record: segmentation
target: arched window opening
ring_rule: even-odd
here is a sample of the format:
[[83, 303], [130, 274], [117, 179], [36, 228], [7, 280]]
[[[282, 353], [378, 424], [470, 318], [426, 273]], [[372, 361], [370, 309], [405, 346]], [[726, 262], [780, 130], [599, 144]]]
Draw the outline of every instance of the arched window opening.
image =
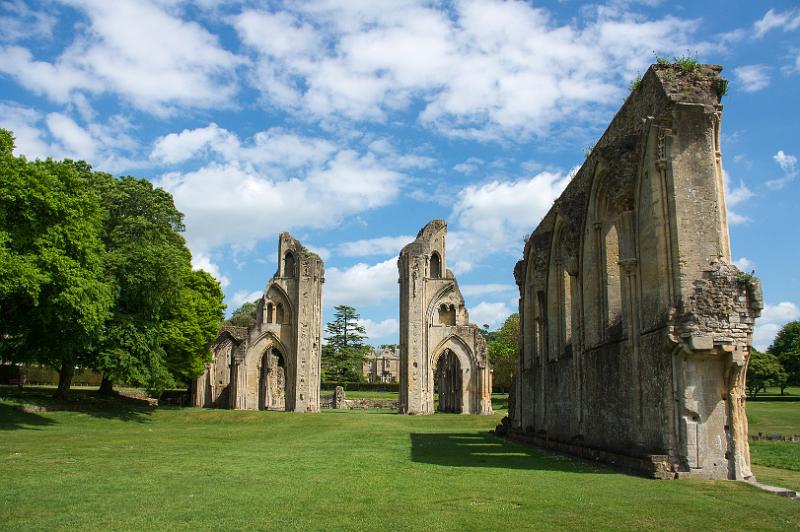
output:
[[459, 360], [453, 351], [447, 349], [442, 354], [437, 362], [434, 378], [434, 389], [435, 393], [438, 397], [438, 407], [435, 409], [439, 412], [445, 412], [460, 413], [462, 410], [462, 370]]
[[442, 278], [441, 265], [441, 258], [437, 252], [433, 252], [430, 259], [430, 278]]
[[454, 305], [441, 304], [439, 308], [439, 324], [452, 326], [455, 325], [456, 319], [456, 311]]
[[275, 312], [275, 322], [279, 324], [284, 324], [285, 322], [285, 314], [283, 306], [280, 302], [276, 305]]
[[271, 348], [266, 351], [262, 357], [259, 382], [259, 410], [285, 410], [286, 406], [286, 399], [285, 395], [286, 387], [286, 371], [284, 359], [282, 354], [277, 348]]
[[562, 332], [563, 346], [571, 344], [572, 340], [573, 325], [572, 320], [572, 310], [573, 284], [572, 277], [567, 270], [562, 270], [562, 283], [561, 304], [562, 323], [563, 327]]
[[291, 252], [287, 252], [284, 257], [283, 277], [295, 277], [296, 274], [295, 269], [295, 257]]
[[266, 323], [273, 323], [274, 321], [274, 306], [271, 302], [266, 305], [265, 314], [266, 312]]
[[621, 275], [619, 262], [620, 258], [619, 251], [619, 237], [616, 224], [608, 226], [604, 239], [604, 259], [605, 273], [604, 277], [605, 285], [605, 326], [612, 331], [611, 337], [614, 332], [621, 332], [622, 320], [622, 308]]

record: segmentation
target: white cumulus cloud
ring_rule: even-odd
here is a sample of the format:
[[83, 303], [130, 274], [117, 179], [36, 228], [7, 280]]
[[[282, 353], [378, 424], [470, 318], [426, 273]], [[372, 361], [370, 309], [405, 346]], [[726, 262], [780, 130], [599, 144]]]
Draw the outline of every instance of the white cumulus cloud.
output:
[[388, 236], [345, 242], [338, 246], [337, 251], [339, 255], [350, 257], [359, 257], [375, 255], [397, 255], [402, 248], [407, 244], [414, 241], [415, 236], [406, 235], [402, 236]]
[[70, 102], [76, 93], [114, 94], [147, 111], [163, 114], [175, 107], [195, 107], [206, 108], [229, 104], [237, 89], [235, 70], [244, 61], [221, 46], [217, 37], [198, 24], [183, 20], [156, 2], [129, 0], [89, 0], [71, 5], [86, 16], [88, 24], [53, 61], [36, 59], [30, 49], [15, 45], [0, 47], [0, 71], [14, 78], [28, 89], [62, 103]]
[[734, 74], [738, 83], [744, 92], [751, 93], [756, 92], [765, 88], [769, 85], [770, 80], [769, 73], [769, 67], [765, 65], [748, 65], [734, 68]]
[[501, 302], [497, 303], [483, 302], [469, 309], [469, 313], [470, 321], [481, 327], [488, 325], [491, 330], [501, 325], [512, 313], [517, 312], [510, 305]]
[[668, 16], [653, 20], [611, 7], [584, 10], [585, 21], [580, 24], [556, 22], [549, 10], [521, 2], [490, 0], [457, 2], [445, 8], [436, 4], [401, 0], [386, 3], [342, 2], [314, 2], [282, 5], [272, 10], [247, 8], [233, 18], [236, 31], [255, 62], [252, 80], [269, 102], [307, 116], [327, 120], [333, 117], [383, 121], [394, 111], [405, 111], [420, 103], [419, 122], [450, 136], [489, 139], [543, 134], [560, 119], [604, 105], [613, 106], [624, 93], [624, 83], [644, 68], [654, 52], [677, 55], [688, 49], [703, 51], [719, 46], [691, 38], [700, 21]]
[[797, 164], [797, 157], [786, 153], [782, 150], [779, 150], [773, 158], [784, 173], [784, 177], [777, 179], [767, 181], [767, 186], [774, 190], [778, 190], [782, 188], [796, 177], [798, 173]]
[[235, 292], [229, 299], [226, 297], [227, 310], [229, 314], [241, 307], [244, 303], [256, 301], [262, 297], [263, 293], [262, 291], [256, 291], [248, 292], [244, 290], [240, 290]]
[[451, 214], [452, 229], [448, 234], [448, 265], [455, 271], [465, 272], [471, 270], [478, 256], [474, 249], [481, 249], [481, 253], [520, 253], [524, 245], [523, 237], [534, 229], [569, 182], [569, 176], [550, 172], [542, 172], [531, 178], [508, 181], [495, 180], [482, 184], [468, 186], [461, 191]]
[[194, 253], [206, 253], [222, 244], [248, 249], [261, 239], [270, 238], [282, 231], [300, 227], [322, 228], [335, 226], [344, 217], [391, 203], [399, 192], [402, 174], [390, 168], [372, 152], [359, 152], [346, 148], [338, 148], [328, 141], [275, 129], [260, 132], [246, 142], [240, 141], [237, 136], [211, 123], [206, 127], [163, 136], [155, 144], [150, 159], [166, 162], [190, 159], [202, 151], [212, 158], [197, 170], [166, 172], [155, 183], [172, 193], [178, 208], [186, 214], [187, 240]]
[[782, 326], [791, 321], [800, 319], [800, 308], [793, 302], [784, 301], [774, 305], [766, 304], [762, 312], [761, 317], [757, 320], [753, 340], [753, 345], [758, 349], [762, 351], [766, 350], [772, 342]]
[[375, 264], [358, 263], [347, 268], [327, 267], [326, 272], [324, 304], [329, 307], [343, 304], [357, 307], [364, 306], [376, 305], [399, 298], [397, 257]]
[[365, 327], [367, 333], [367, 337], [372, 341], [383, 339], [390, 339], [397, 340], [399, 332], [399, 321], [394, 318], [391, 318], [376, 322], [370, 319], [359, 320], [359, 324]]

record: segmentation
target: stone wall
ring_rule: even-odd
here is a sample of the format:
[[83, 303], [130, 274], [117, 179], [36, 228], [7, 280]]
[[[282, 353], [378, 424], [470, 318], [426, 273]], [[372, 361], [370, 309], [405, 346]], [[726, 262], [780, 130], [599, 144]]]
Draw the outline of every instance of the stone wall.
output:
[[[457, 282], [452, 272], [446, 268], [446, 223], [442, 220], [433, 220], [420, 230], [415, 241], [404, 247], [398, 259], [400, 294], [400, 411], [407, 414], [433, 414], [437, 383], [441, 404], [448, 404], [448, 410], [468, 414], [491, 414], [491, 369], [486, 356], [486, 345], [476, 325], [469, 323], [469, 317]], [[443, 370], [440, 363], [449, 365]], [[445, 375], [446, 379], [436, 378]]]
[[322, 291], [324, 280], [324, 266], [320, 257], [308, 250], [288, 233], [282, 233], [279, 238], [278, 269], [267, 285], [257, 308], [256, 323], [248, 328], [224, 326], [212, 349], [213, 359], [204, 372], [192, 385], [192, 403], [197, 406], [239, 409], [271, 409], [304, 412], [318, 412], [321, 371]]
[[750, 478], [744, 382], [754, 322], [762, 306], [760, 284], [731, 265], [720, 148], [721, 67], [706, 64], [685, 72], [676, 65], [653, 65], [625, 103], [578, 172], [533, 233], [514, 272], [520, 291], [521, 338], [519, 363], [509, 427], [512, 436], [576, 454], [624, 463], [658, 477]]

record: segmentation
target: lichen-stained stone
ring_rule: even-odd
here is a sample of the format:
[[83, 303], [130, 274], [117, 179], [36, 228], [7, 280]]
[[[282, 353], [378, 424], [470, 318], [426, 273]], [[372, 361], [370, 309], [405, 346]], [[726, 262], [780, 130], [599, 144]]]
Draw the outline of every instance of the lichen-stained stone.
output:
[[256, 323], [248, 328], [224, 326], [212, 348], [213, 359], [204, 373], [192, 383], [193, 406], [239, 409], [269, 409], [302, 412], [318, 412], [320, 407], [322, 304], [322, 286], [324, 282], [324, 265], [320, 257], [308, 250], [288, 233], [282, 233], [279, 239], [278, 270], [269, 282], [258, 305]]
[[653, 65], [630, 95], [571, 182], [529, 238], [514, 274], [520, 290], [521, 331], [519, 365], [506, 429], [510, 437], [609, 462], [661, 478], [706, 477], [720, 479], [751, 478], [744, 382], [755, 320], [763, 305], [759, 282], [731, 264], [720, 145], [721, 96], [724, 88], [720, 66]]
[[486, 344], [476, 325], [469, 323], [469, 317], [457, 282], [452, 272], [446, 268], [446, 223], [442, 220], [433, 220], [420, 231], [415, 241], [404, 247], [398, 259], [400, 294], [400, 411], [406, 414], [434, 414], [434, 395], [438, 394], [440, 411], [468, 414], [492, 414], [491, 401], [492, 374], [486, 353]]

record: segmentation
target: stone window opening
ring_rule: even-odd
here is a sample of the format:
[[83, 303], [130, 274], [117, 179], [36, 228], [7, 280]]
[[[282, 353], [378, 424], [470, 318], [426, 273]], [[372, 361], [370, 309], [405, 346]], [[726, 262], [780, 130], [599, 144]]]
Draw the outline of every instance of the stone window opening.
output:
[[603, 240], [603, 250], [604, 280], [604, 325], [607, 331], [607, 338], [618, 338], [622, 332], [622, 289], [620, 263], [619, 236], [616, 223], [608, 225]]
[[266, 319], [265, 318], [266, 323], [273, 323], [274, 321], [274, 305], [270, 302], [271, 303], [267, 303], [265, 311]]
[[284, 257], [283, 272], [283, 277], [295, 277], [296, 273], [296, 263], [294, 255], [291, 252], [287, 252]]
[[442, 276], [441, 258], [437, 252], [433, 252], [430, 259], [429, 277], [434, 278], [441, 278]]
[[439, 324], [443, 325], [454, 326], [456, 323], [456, 310], [453, 304], [448, 305], [444, 303], [440, 305], [438, 313], [439, 319]]
[[284, 324], [285, 322], [285, 314], [283, 306], [281, 303], [278, 303], [275, 308], [275, 322], [279, 324]]
[[572, 318], [573, 308], [573, 278], [565, 268], [562, 271], [561, 313], [562, 333], [562, 346], [565, 347], [571, 345], [573, 336], [573, 322]]

